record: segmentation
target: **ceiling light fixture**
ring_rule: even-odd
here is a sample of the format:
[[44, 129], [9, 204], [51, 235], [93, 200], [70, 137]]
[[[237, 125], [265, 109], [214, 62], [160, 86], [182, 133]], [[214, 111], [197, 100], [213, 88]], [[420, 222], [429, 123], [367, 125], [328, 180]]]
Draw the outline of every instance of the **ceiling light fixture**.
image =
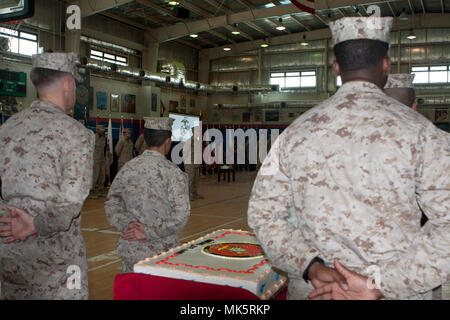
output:
[[175, 1], [169, 1], [168, 4], [174, 6], [179, 5], [179, 2]]
[[223, 50], [225, 51], [229, 51], [232, 49], [229, 47], [224, 47]]
[[409, 19], [407, 14], [406, 13], [406, 8], [404, 8], [403, 7], [402, 12], [399, 16], [398, 19], [401, 21], [407, 21]]
[[231, 33], [234, 35], [239, 35], [240, 33], [240, 32], [237, 28], [238, 24], [236, 23], [234, 23], [233, 26], [234, 27]]
[[280, 31], [284, 31], [286, 28], [282, 23], [282, 18], [279, 18], [279, 20], [280, 24], [275, 28]]
[[198, 34], [191, 34], [190, 37], [195, 38], [199, 37], [198, 36]]
[[408, 34], [407, 37], [409, 40], [413, 40], [417, 38], [417, 37], [413, 31], [412, 29]]
[[266, 43], [262, 43], [260, 46], [263, 48], [265, 48], [269, 46], [270, 45]]
[[306, 35], [303, 35], [303, 40], [299, 43], [303, 46], [308, 46], [309, 44], [306, 40]]

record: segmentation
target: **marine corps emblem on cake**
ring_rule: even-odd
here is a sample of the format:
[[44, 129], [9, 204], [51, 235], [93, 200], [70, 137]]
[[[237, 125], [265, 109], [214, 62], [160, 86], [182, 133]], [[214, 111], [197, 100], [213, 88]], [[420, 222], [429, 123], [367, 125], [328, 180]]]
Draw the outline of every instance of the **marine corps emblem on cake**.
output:
[[203, 247], [202, 250], [203, 253], [217, 257], [243, 259], [248, 259], [257, 258], [263, 256], [263, 252], [261, 246], [257, 244], [249, 243], [217, 243], [213, 244], [210, 244]]

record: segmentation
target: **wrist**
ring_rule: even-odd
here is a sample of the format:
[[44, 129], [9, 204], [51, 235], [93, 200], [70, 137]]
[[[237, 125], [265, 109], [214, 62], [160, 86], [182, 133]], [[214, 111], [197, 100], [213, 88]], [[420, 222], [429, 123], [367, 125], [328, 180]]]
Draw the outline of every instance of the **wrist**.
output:
[[321, 258], [317, 257], [315, 257], [310, 263], [306, 269], [303, 275], [303, 279], [307, 282], [310, 280], [314, 279], [316, 274], [318, 270], [323, 267], [324, 262]]

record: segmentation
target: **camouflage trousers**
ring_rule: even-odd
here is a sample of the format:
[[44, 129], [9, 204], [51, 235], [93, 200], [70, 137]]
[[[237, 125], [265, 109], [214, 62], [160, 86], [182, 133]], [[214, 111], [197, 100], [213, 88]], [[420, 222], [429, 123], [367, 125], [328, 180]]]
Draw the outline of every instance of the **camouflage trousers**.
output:
[[199, 179], [199, 165], [185, 164], [185, 172], [188, 176], [189, 184], [189, 190], [190, 198], [192, 201], [194, 197], [198, 195], [197, 191]]
[[94, 161], [93, 174], [93, 181], [92, 190], [95, 190], [96, 185], [98, 185], [98, 190], [101, 194], [102, 193], [104, 189], [105, 178], [106, 174], [106, 164], [104, 160], [102, 161]]
[[[7, 244], [1, 242], [5, 239], [0, 238], [0, 280], [1, 286], [0, 295], [0, 299], [13, 300], [53, 300], [57, 299], [72, 300], [88, 299], [89, 295], [87, 274], [88, 270], [86, 257], [65, 258], [63, 258], [56, 252], [47, 250], [51, 247], [47, 239], [39, 237], [35, 239], [31, 238], [23, 242]], [[6, 208], [4, 202], [0, 201], [0, 217], [8, 217], [10, 213]]]

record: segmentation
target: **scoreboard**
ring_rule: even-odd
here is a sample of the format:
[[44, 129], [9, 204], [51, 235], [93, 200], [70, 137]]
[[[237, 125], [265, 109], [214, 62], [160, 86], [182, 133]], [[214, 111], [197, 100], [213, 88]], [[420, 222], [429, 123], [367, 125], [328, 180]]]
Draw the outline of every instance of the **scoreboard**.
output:
[[26, 92], [27, 74], [22, 72], [17, 72], [6, 70], [0, 70], [0, 95], [13, 96], [24, 97], [26, 96]]

